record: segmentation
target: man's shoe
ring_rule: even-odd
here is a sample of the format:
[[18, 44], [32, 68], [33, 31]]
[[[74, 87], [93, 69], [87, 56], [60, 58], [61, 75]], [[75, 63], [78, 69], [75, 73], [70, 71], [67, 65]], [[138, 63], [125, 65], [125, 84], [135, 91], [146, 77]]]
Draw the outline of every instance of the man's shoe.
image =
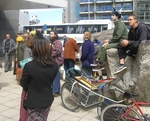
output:
[[10, 69], [7, 71], [12, 71], [12, 69]]
[[7, 70], [4, 71], [5, 73], [9, 71]]
[[114, 74], [115, 75], [120, 73], [126, 69], [127, 67], [124, 65], [120, 65]]
[[59, 97], [61, 95], [57, 93], [52, 94], [55, 96], [53, 97]]

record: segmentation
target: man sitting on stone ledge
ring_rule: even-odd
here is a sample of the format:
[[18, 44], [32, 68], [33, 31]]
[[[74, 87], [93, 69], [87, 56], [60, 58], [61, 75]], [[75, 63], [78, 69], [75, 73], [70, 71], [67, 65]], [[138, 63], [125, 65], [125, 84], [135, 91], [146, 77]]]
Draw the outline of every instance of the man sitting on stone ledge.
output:
[[107, 58], [106, 54], [106, 50], [112, 48], [117, 48], [117, 44], [122, 41], [122, 40], [127, 39], [128, 34], [127, 29], [124, 23], [120, 20], [121, 16], [121, 12], [117, 12], [114, 8], [114, 12], [113, 10], [111, 17], [113, 22], [114, 22], [115, 26], [113, 33], [113, 37], [112, 38], [108, 40], [104, 40], [101, 48], [100, 49], [98, 56], [98, 58], [100, 61], [100, 62], [104, 63], [106, 60], [106, 56]]
[[149, 33], [147, 28], [146, 25], [141, 22], [138, 22], [137, 16], [133, 14], [134, 15], [129, 15], [128, 20], [128, 24], [129, 22], [130, 27], [128, 35], [128, 40], [124, 40], [120, 43], [117, 46], [120, 62], [120, 66], [119, 66], [114, 74], [117, 74], [121, 72], [127, 68], [125, 65], [125, 60], [126, 56], [130, 56], [134, 58], [135, 58], [135, 56], [137, 52], [139, 46], [141, 42], [141, 41], [146, 40], [148, 40], [148, 36], [150, 33]]

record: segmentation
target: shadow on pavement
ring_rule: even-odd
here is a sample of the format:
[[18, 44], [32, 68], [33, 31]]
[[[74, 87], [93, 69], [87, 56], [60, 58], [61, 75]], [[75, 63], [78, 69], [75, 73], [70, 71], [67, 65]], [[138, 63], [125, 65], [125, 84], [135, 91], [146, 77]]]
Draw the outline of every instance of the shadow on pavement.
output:
[[9, 84], [5, 82], [0, 82], [0, 89], [3, 89], [1, 88], [9, 85]]

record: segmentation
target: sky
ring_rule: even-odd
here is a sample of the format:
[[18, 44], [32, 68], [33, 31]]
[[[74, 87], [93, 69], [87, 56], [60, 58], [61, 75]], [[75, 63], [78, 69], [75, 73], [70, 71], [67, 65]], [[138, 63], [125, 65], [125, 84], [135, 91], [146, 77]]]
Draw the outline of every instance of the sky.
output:
[[34, 15], [34, 14], [38, 16], [38, 20], [39, 18], [40, 22], [45, 23], [51, 23], [55, 22], [62, 23], [62, 15], [63, 9], [35, 9], [31, 10], [28, 10], [30, 18], [31, 21], [32, 19], [32, 15]]

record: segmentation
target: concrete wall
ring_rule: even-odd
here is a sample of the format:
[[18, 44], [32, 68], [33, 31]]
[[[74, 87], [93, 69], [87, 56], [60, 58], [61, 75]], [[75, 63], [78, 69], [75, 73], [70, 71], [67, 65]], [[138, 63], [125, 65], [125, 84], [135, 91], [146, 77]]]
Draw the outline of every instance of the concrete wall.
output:
[[19, 15], [19, 25], [29, 25], [29, 20], [30, 22], [29, 16], [29, 12], [28, 11], [20, 10]]
[[80, 4], [79, 0], [68, 0], [67, 10], [68, 14], [67, 12], [67, 17], [68, 21], [66, 22], [70, 23], [74, 23], [78, 21], [79, 21], [79, 9], [80, 5], [78, 4]]
[[15, 40], [16, 38], [16, 34], [18, 30], [19, 16], [19, 10], [3, 10], [5, 11], [0, 11], [0, 42], [1, 44], [4, 38], [5, 38], [5, 34], [8, 33], [10, 33], [11, 38]]

